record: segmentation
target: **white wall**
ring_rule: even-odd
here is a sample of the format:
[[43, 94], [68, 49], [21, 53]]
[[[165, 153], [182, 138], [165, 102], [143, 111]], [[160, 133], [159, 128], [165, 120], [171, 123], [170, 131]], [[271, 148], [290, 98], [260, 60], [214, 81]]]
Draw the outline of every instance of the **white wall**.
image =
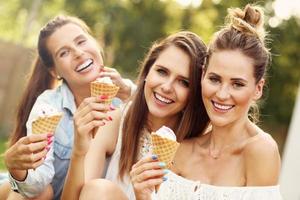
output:
[[295, 105], [293, 115], [289, 129], [287, 138], [283, 154], [282, 163], [282, 167], [280, 179], [280, 183], [282, 195], [284, 200], [300, 200], [300, 84], [298, 90], [298, 96]]

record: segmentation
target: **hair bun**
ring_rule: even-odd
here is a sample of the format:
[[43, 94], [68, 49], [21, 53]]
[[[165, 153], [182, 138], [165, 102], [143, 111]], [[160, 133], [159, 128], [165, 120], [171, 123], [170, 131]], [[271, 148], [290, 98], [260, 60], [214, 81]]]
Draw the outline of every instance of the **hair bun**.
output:
[[263, 18], [263, 12], [261, 8], [257, 6], [253, 6], [249, 4], [248, 3], [244, 9], [244, 10], [238, 9], [240, 8], [230, 9], [228, 11], [229, 13], [227, 17], [229, 20], [229, 25], [239, 31], [255, 35], [260, 39], [263, 41], [264, 39], [265, 34], [263, 26], [264, 19]]

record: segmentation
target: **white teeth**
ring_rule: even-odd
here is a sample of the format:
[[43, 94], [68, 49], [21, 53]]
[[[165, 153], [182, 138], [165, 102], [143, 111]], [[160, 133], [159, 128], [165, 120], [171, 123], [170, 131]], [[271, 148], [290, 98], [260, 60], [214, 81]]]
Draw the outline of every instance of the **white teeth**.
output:
[[228, 110], [232, 108], [234, 106], [230, 105], [232, 106], [225, 105], [222, 105], [215, 102], [213, 102], [213, 105], [217, 108], [223, 110]]
[[171, 100], [159, 95], [160, 94], [155, 93], [155, 97], [159, 100], [163, 102], [168, 104], [173, 102], [171, 101], [173, 100]]
[[76, 69], [77, 72], [79, 72], [85, 69], [90, 66], [93, 62], [93, 60], [91, 59], [87, 59], [83, 64], [79, 65]]

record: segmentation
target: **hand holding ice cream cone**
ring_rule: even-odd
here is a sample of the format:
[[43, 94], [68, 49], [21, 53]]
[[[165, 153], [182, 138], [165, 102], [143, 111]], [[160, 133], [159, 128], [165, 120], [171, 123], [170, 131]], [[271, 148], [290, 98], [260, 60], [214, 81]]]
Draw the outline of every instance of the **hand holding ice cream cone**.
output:
[[[162, 162], [166, 163], [166, 167], [169, 169], [174, 158], [176, 152], [179, 146], [179, 144], [176, 140], [176, 136], [173, 131], [169, 128], [165, 126], [163, 126], [157, 131], [152, 133], [151, 136], [152, 143], [153, 149], [153, 153], [157, 155], [160, 162]], [[158, 191], [159, 187], [159, 185], [155, 187], [156, 191]]]
[[104, 78], [99, 78], [92, 82], [91, 83], [90, 87], [91, 91], [91, 96], [95, 97], [98, 96], [105, 96], [108, 98], [103, 99], [103, 103], [107, 105], [111, 104], [112, 100], [116, 95], [119, 89], [119, 87], [115, 85], [109, 77], [102, 77]]
[[56, 109], [51, 106], [47, 104], [41, 104], [38, 109], [37, 116], [36, 116], [31, 119], [31, 123], [32, 133], [35, 134], [50, 133], [54, 133], [59, 122], [62, 117], [63, 114], [62, 113], [57, 111]]

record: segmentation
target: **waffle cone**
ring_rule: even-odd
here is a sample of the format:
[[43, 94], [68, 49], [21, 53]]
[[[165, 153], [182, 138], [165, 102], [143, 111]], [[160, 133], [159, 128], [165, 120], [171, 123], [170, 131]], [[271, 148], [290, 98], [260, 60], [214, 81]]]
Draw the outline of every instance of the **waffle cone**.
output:
[[[179, 146], [179, 143], [175, 141], [165, 138], [164, 138], [160, 136], [155, 133], [152, 133], [151, 136], [151, 140], [153, 148], [153, 153], [157, 155], [160, 162], [165, 162], [167, 168], [170, 168], [176, 152]], [[159, 190], [160, 186], [160, 184], [155, 186], [155, 192], [157, 192]]]
[[54, 133], [57, 126], [62, 116], [62, 114], [59, 114], [55, 115], [47, 117], [40, 117], [36, 120], [32, 122], [32, 133], [35, 134], [50, 133], [50, 132]]
[[152, 132], [151, 137], [153, 148], [153, 153], [157, 155], [160, 162], [165, 162], [168, 168], [170, 167], [171, 163], [173, 160], [176, 152], [179, 146], [179, 143], [175, 141], [165, 138], [164, 138], [160, 136], [155, 133], [153, 133]]
[[112, 100], [116, 95], [119, 89], [119, 87], [115, 85], [105, 84], [107, 83], [100, 83], [95, 81], [93, 82], [92, 82], [90, 86], [91, 92], [91, 96], [99, 96], [104, 95], [108, 97], [107, 99], [103, 100], [103, 103], [108, 105], [111, 104]]

